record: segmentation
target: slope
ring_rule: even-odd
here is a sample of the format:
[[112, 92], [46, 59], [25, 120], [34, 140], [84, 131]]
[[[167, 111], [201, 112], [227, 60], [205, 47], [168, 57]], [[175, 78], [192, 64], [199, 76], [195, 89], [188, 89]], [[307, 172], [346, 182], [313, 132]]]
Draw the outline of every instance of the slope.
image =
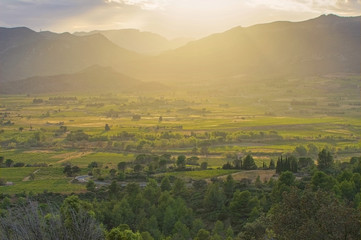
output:
[[360, 73], [361, 59], [360, 53], [361, 49], [360, 41], [361, 37], [361, 17], [340, 17], [333, 15], [324, 15], [317, 18], [302, 22], [277, 22], [252, 26], [247, 28], [237, 27], [222, 33], [212, 35], [203, 39], [192, 42], [183, 47], [165, 53], [142, 63], [143, 71], [135, 72], [135, 76], [145, 79], [161, 79], [165, 81], [205, 81], [244, 76], [307, 76], [337, 73]]
[[77, 32], [73, 35], [80, 36], [87, 36], [99, 33], [103, 35], [108, 39], [120, 47], [143, 54], [148, 54], [153, 55], [158, 54], [164, 51], [174, 49], [186, 44], [191, 39], [183, 38], [178, 38], [169, 40], [162, 36], [154, 33], [148, 32], [142, 32], [138, 30], [134, 29], [121, 29], [117, 30], [107, 30], [101, 31], [81, 32]]
[[1, 84], [0, 93], [7, 94], [38, 94], [42, 93], [46, 94], [55, 93], [73, 92], [78, 93], [91, 93], [112, 92], [116, 93], [121, 92], [135, 92], [165, 90], [165, 86], [161, 84], [153, 82], [149, 82], [145, 83], [141, 81], [117, 72], [110, 67], [104, 67], [95, 65], [73, 74], [64, 74], [51, 76], [33, 77], [21, 80], [11, 81], [5, 82]]
[[39, 75], [51, 75], [67, 73], [72, 73], [96, 64], [115, 67], [120, 70], [127, 68], [127, 64], [131, 64], [132, 61], [141, 57], [140, 55], [118, 47], [103, 36], [99, 34], [81, 37], [74, 36], [68, 33], [58, 34], [47, 32], [42, 32], [38, 33], [26, 28], [15, 28], [11, 29], [5, 28], [0, 28], [0, 82], [15, 80], [26, 78]]

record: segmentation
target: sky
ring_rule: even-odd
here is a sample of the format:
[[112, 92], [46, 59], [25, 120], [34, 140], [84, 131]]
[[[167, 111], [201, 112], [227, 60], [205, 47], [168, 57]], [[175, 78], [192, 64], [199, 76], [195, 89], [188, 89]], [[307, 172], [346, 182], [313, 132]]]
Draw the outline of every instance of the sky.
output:
[[323, 14], [336, 14], [342, 16], [361, 16], [361, 0], [0, 0], [0, 27], [11, 27], [26, 26], [36, 31], [73, 32], [99, 30], [132, 28], [157, 33], [169, 38], [183, 37], [200, 38], [216, 32], [222, 32], [237, 26], [247, 26], [276, 21], [300, 21], [316, 17]]

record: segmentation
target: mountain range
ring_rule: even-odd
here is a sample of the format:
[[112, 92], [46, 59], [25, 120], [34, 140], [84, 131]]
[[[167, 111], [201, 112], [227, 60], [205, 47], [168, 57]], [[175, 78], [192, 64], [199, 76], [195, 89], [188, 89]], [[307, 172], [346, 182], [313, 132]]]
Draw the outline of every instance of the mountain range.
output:
[[333, 15], [324, 15], [317, 18], [302, 22], [277, 22], [257, 25], [245, 28], [238, 27], [192, 42], [175, 50], [166, 52], [142, 64], [143, 70], [135, 73], [138, 78], [184, 81], [188, 79], [192, 81], [205, 81], [244, 76], [290, 76], [319, 75], [335, 73], [360, 73], [361, 63], [361, 17], [340, 17]]
[[[276, 22], [256, 25], [249, 27], [238, 27], [197, 40], [188, 43], [175, 49], [164, 43], [164, 49], [159, 48], [159, 42], [167, 41], [157, 34], [145, 33], [134, 30], [119, 30], [72, 34], [66, 33], [58, 34], [50, 32], [36, 32], [24, 27], [14, 28], [0, 28], [0, 88], [4, 88], [3, 82], [21, 81], [13, 84], [18, 87], [28, 81], [36, 82], [33, 77], [42, 77], [42, 82], [60, 78], [66, 76], [76, 82], [81, 71], [95, 65], [107, 67], [101, 70], [103, 74], [105, 69], [111, 72], [115, 71], [136, 79], [169, 83], [176, 82], [203, 82], [220, 81], [224, 79], [234, 79], [252, 77], [278, 76], [287, 77], [324, 75], [338, 73], [354, 74], [359, 75], [361, 71], [361, 44], [361, 17], [341, 17], [334, 15], [323, 15], [317, 18], [301, 22]], [[152, 52], [152, 45], [154, 52], [165, 51], [155, 56], [151, 56], [139, 53]], [[9, 91], [15, 88], [9, 83], [6, 86]], [[158, 44], [144, 46], [146, 42]]]
[[118, 30], [93, 31], [89, 32], [77, 32], [73, 35], [80, 36], [87, 36], [96, 34], [100, 34], [104, 36], [111, 41], [120, 47], [132, 51], [142, 54], [156, 55], [164, 51], [175, 49], [188, 43], [192, 39], [188, 38], [178, 38], [170, 40], [158, 34], [153, 33], [149, 32], [142, 32], [136, 29], [122, 29]]
[[25, 93], [30, 94], [62, 93], [67, 92], [95, 93], [106, 92], [145, 92], [166, 90], [168, 88], [164, 85], [159, 83], [149, 82], [144, 82], [114, 71], [111, 67], [103, 67], [98, 65], [94, 65], [76, 73], [70, 74], [64, 74], [48, 76], [40, 76], [14, 81], [3, 82], [0, 89], [0, 93], [23, 94]]

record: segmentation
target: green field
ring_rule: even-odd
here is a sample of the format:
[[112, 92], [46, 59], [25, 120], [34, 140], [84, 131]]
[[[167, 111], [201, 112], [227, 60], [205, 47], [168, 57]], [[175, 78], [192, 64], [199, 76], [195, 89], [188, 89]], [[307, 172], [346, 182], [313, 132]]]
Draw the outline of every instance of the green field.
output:
[[[318, 152], [324, 148], [331, 151], [336, 161], [347, 161], [353, 156], [361, 156], [360, 131], [361, 133], [360, 90], [354, 87], [360, 78], [350, 77], [349, 85], [343, 79], [327, 77], [323, 78], [285, 80], [276, 78], [273, 85], [261, 82], [251, 83], [247, 86], [237, 83], [231, 88], [226, 87], [217, 89], [209, 87], [188, 89], [162, 93], [158, 95], [149, 94], [124, 94], [78, 95], [74, 94], [26, 96], [0, 95], [0, 142], [1, 146], [0, 153], [4, 163], [8, 159], [34, 167], [0, 168], [0, 178], [15, 182], [14, 186], [0, 188], [0, 193], [14, 193], [24, 191], [32, 191], [41, 192], [45, 190], [60, 192], [82, 191], [84, 186], [71, 184], [62, 172], [64, 165], [69, 163], [78, 166], [85, 173], [89, 173], [88, 164], [96, 161], [104, 173], [117, 166], [119, 162], [133, 162], [138, 154], [172, 154], [167, 166], [174, 166], [178, 155], [195, 156], [199, 158], [198, 163], [207, 162], [210, 169], [222, 168], [223, 164], [234, 161], [237, 156], [242, 158], [249, 154], [253, 156], [258, 167], [269, 164], [271, 159], [276, 160], [279, 156], [292, 154], [298, 157], [310, 157], [316, 161]], [[224, 174], [221, 170], [211, 170], [204, 172], [171, 173], [197, 178], [208, 178]], [[38, 167], [48, 166], [37, 173], [34, 181], [20, 181]], [[341, 86], [340, 91], [330, 92], [322, 89], [330, 83]], [[33, 102], [34, 98], [44, 100], [38, 104]], [[129, 165], [127, 171], [132, 172], [134, 165]], [[305, 150], [300, 152], [295, 150], [300, 147]], [[104, 130], [107, 123], [111, 130]], [[141, 119], [133, 119], [137, 115]], [[143, 170], [149, 169], [144, 165]]]

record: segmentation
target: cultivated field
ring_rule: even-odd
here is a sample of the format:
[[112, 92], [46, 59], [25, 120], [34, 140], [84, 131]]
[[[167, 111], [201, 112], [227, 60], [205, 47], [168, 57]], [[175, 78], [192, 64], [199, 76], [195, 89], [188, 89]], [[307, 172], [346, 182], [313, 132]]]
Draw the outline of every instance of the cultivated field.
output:
[[[206, 179], [232, 173], [235, 178], [257, 178], [254, 174], [237, 173], [233, 170], [221, 170], [223, 165], [251, 153], [258, 167], [267, 167], [272, 158], [275, 162], [280, 155], [293, 155], [300, 157], [310, 157], [317, 161], [317, 154], [322, 148], [326, 148], [332, 152], [336, 161], [347, 161], [353, 156], [361, 156], [360, 129], [360, 90], [353, 87], [359, 83], [359, 79], [350, 77], [347, 83], [342, 78], [328, 77], [306, 81], [302, 80], [274, 81], [273, 85], [266, 83], [251, 84], [243, 87], [240, 83], [233, 88], [196, 88], [151, 94], [142, 93], [85, 95], [74, 94], [13, 96], [5, 95], [0, 96], [1, 146], [0, 154], [3, 158], [3, 163], [9, 159], [24, 166], [0, 168], [0, 177], [13, 185], [0, 187], [0, 193], [39, 192], [45, 191], [64, 192], [81, 191], [85, 189], [84, 185], [70, 183], [73, 178], [64, 176], [63, 169], [66, 164], [77, 165], [81, 170], [79, 174], [86, 174], [90, 171], [88, 165], [92, 162], [98, 162], [104, 179], [108, 177], [110, 169], [117, 169], [118, 162], [133, 162], [138, 154], [171, 155], [167, 167], [171, 169], [169, 174], [195, 179]], [[198, 157], [197, 165], [187, 165], [188, 168], [197, 171], [171, 172], [179, 155]], [[206, 161], [210, 170], [199, 171], [199, 165]], [[340, 91], [330, 92], [330, 87], [336, 88], [337, 84], [344, 87]], [[32, 173], [33, 178], [22, 181]], [[126, 171], [134, 171], [129, 165]], [[292, 90], [298, 85], [297, 92]], [[257, 86], [263, 89], [257, 92]]]

